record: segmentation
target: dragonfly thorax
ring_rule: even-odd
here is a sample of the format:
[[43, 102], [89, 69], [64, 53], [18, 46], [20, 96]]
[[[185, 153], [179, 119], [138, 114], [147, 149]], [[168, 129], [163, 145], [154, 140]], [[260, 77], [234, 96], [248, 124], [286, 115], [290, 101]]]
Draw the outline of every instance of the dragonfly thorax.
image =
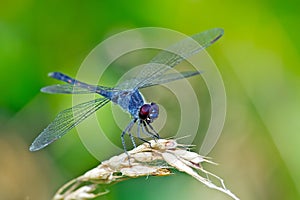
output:
[[159, 108], [157, 104], [153, 103], [149, 104], [145, 104], [142, 106], [141, 107], [139, 111], [139, 118], [143, 120], [145, 120], [150, 123], [152, 123], [154, 119], [155, 120], [158, 116], [159, 112]]
[[144, 99], [141, 93], [136, 89], [137, 90], [118, 91], [114, 92], [111, 99], [112, 101], [113, 102], [117, 104], [125, 111], [129, 112], [134, 118], [138, 118], [139, 113], [139, 109], [145, 104]]

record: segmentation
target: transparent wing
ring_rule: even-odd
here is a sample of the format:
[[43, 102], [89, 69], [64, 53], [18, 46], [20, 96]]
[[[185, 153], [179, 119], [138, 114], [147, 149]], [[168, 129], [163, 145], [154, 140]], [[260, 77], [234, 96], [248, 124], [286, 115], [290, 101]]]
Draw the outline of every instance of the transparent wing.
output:
[[36, 151], [41, 149], [58, 139], [64, 135], [71, 129], [81, 122], [96, 111], [109, 102], [109, 99], [103, 98], [99, 98], [94, 100], [79, 104], [73, 107], [60, 112], [56, 117], [53, 122], [48, 125], [39, 136], [35, 139], [30, 147], [30, 151]]
[[182, 40], [157, 54], [149, 63], [145, 65], [141, 71], [136, 77], [136, 79], [132, 79], [130, 82], [128, 81], [120, 83], [116, 88], [124, 88], [128, 89], [133, 88], [141, 88], [147, 85], [154, 85], [150, 83], [154, 80], [159, 79], [170, 69], [189, 57], [208, 47], [220, 38], [224, 33], [223, 29], [219, 28], [214, 28], [216, 29], [211, 29], [207, 31], [199, 33], [187, 38]]
[[[186, 78], [197, 75], [203, 72], [197, 71], [187, 71], [185, 72], [171, 73], [165, 74], [159, 79], [155, 79], [151, 80], [146, 84], [145, 84], [139, 88], [143, 88], [152, 86], [166, 83], [177, 80], [181, 79]], [[130, 79], [123, 82], [122, 81], [122, 85], [126, 87], [127, 82], [129, 84], [130, 84], [134, 81], [139, 81], [135, 78], [134, 80]], [[142, 81], [141, 79], [140, 81]]]
[[155, 85], [163, 84], [166, 83], [177, 80], [181, 79], [186, 78], [197, 75], [201, 73], [200, 71], [186, 71], [188, 72], [175, 73], [171, 73], [163, 75], [160, 79], [155, 79], [150, 81], [146, 84], [139, 88], [149, 87]]
[[56, 84], [58, 85], [53, 85], [41, 88], [41, 92], [53, 94], [84, 94], [93, 93], [96, 91], [91, 89], [81, 87], [79, 86], [67, 84]]

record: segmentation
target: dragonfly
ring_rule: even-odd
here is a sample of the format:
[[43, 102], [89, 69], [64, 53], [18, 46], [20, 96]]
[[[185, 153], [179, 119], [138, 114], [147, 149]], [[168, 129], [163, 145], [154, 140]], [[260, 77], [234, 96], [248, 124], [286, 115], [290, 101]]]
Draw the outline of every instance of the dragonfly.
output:
[[139, 73], [133, 78], [129, 78], [121, 82], [114, 87], [108, 87], [90, 84], [79, 81], [64, 74], [59, 72], [53, 72], [48, 74], [48, 76], [66, 83], [64, 84], [59, 84], [42, 87], [41, 92], [53, 94], [82, 94], [95, 93], [100, 95], [101, 97], [90, 101], [79, 104], [58, 113], [56, 117], [34, 140], [29, 149], [31, 151], [36, 151], [42, 149], [63, 136], [69, 131], [105, 105], [110, 101], [120, 106], [123, 110], [131, 115], [132, 119], [122, 132], [121, 137], [122, 144], [126, 153], [125, 137], [124, 136], [128, 134], [135, 148], [136, 146], [131, 131], [133, 126], [137, 123], [137, 137], [141, 140], [146, 142], [148, 141], [140, 136], [140, 131], [145, 134], [155, 139], [161, 138], [155, 130], [151, 123], [158, 118], [159, 112], [159, 108], [157, 104], [153, 102], [147, 104], [140, 90], [144, 88], [198, 75], [202, 72], [200, 71], [187, 71], [174, 73], [171, 69], [184, 60], [208, 47], [218, 40], [224, 33], [223, 29], [219, 28], [214, 28], [188, 37], [161, 51], [148, 63], [144, 65]]

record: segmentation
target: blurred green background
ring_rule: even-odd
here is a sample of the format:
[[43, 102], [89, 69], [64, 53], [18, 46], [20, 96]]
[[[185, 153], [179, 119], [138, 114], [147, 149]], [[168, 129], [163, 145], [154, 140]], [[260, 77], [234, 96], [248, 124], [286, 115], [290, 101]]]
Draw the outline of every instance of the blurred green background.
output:
[[[39, 88], [56, 82], [46, 76], [49, 71], [62, 71], [73, 76], [88, 53], [100, 42], [114, 33], [134, 28], [151, 26], [170, 28], [189, 35], [214, 27], [224, 28], [225, 36], [208, 50], [216, 63], [223, 77], [227, 95], [227, 116], [223, 133], [210, 155], [220, 166], [208, 168], [224, 179], [227, 187], [242, 199], [300, 199], [300, 135], [300, 102], [300, 41], [299, 36], [300, 4], [296, 1], [223, 1], [193, 0], [179, 1], [42, 1], [18, 0], [20, 1], [2, 1], [0, 8], [0, 85], [1, 89], [0, 110], [0, 199], [49, 199], [62, 184], [100, 163], [91, 156], [81, 143], [76, 131], [72, 131], [63, 138], [38, 153], [29, 153], [28, 148], [32, 141], [54, 117], [57, 112], [71, 105], [71, 98], [65, 95], [46, 95], [39, 92]], [[207, 188], [186, 175], [178, 174], [170, 177], [154, 177], [135, 179], [112, 186], [109, 194], [98, 199], [231, 199], [221, 193]]]

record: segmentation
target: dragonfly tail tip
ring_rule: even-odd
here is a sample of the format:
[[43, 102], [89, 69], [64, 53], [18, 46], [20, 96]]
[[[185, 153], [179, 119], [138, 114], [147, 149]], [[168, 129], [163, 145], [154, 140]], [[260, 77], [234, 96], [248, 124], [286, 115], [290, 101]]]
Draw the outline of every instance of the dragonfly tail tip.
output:
[[49, 78], [50, 77], [53, 77], [54, 76], [56, 72], [52, 72], [48, 73]]

